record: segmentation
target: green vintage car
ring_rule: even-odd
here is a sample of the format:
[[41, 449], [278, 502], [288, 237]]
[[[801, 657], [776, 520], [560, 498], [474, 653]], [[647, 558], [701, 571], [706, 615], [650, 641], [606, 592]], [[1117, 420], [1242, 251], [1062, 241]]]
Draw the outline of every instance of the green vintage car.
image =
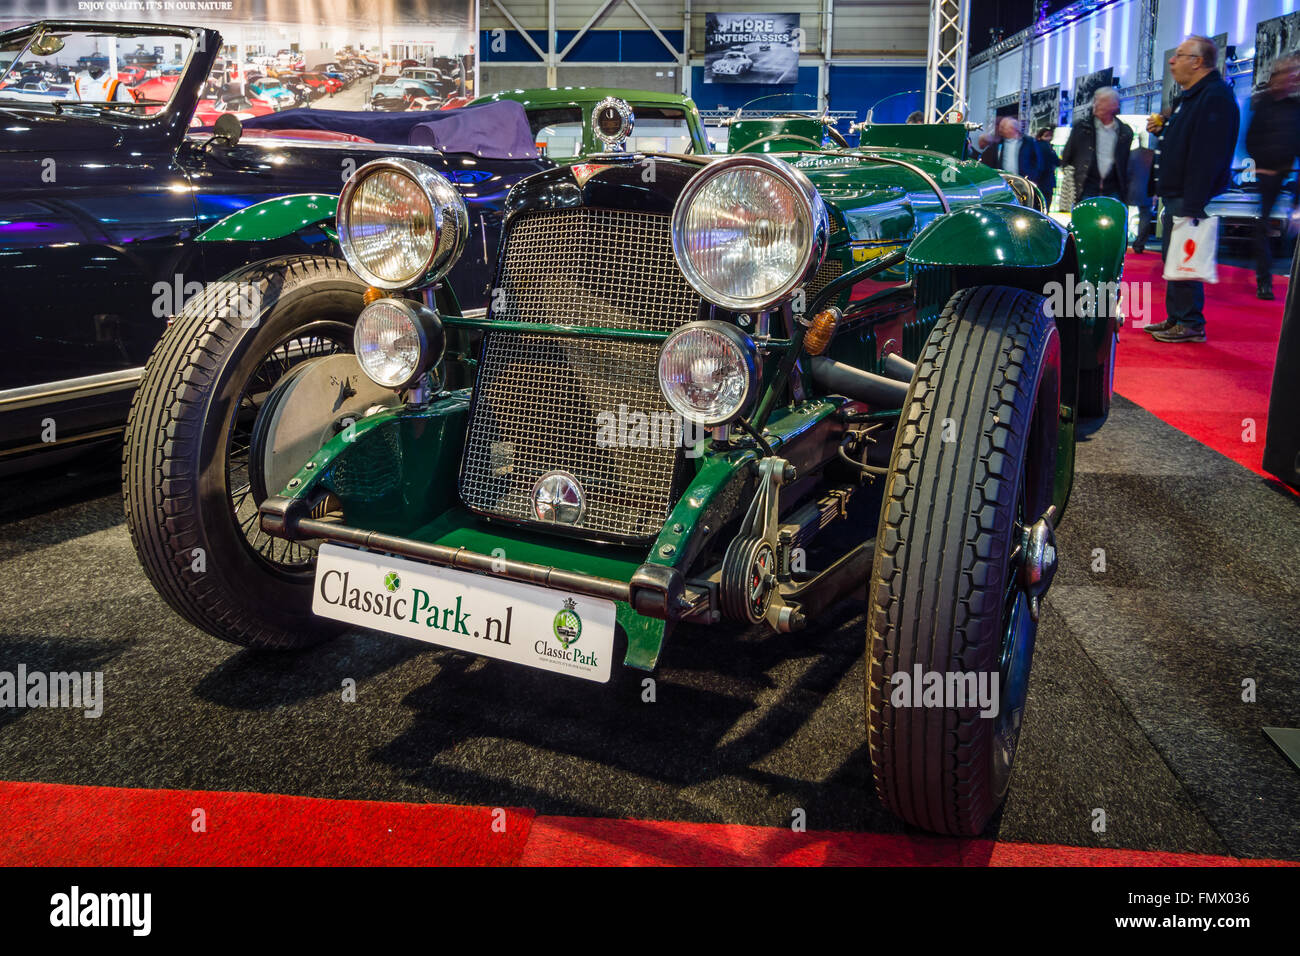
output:
[[1084, 356], [1108, 350], [1118, 319], [1056, 290], [1119, 280], [1125, 240], [1123, 206], [1104, 198], [1079, 205], [1067, 230], [1033, 207], [1036, 194], [961, 156], [963, 131], [869, 127], [859, 147], [821, 148], [825, 125], [814, 116], [755, 119], [727, 156], [636, 153], [616, 149], [527, 177], [510, 190], [487, 315], [465, 314], [446, 276], [466, 245], [464, 202], [443, 176], [408, 156], [377, 160], [357, 169], [338, 200], [337, 236], [352, 273], [309, 295], [292, 282], [267, 288], [253, 321], [231, 307], [239, 282], [208, 291], [176, 318], [149, 365], [129, 429], [124, 472], [127, 521], [146, 572], [172, 607], [208, 633], [252, 648], [298, 649], [359, 626], [551, 672], [558, 678], [605, 682], [624, 669], [653, 670], [669, 640], [711, 641], [721, 656], [735, 627], [762, 625], [785, 633], [824, 626], [818, 615], [846, 596], [867, 600], [867, 731], [878, 797], [906, 822], [947, 834], [980, 833], [1007, 793], [1042, 600], [1057, 565], [1054, 530], [1070, 493]]
[[613, 145], [632, 152], [709, 154], [710, 147], [697, 107], [691, 99], [680, 94], [641, 90], [634, 91], [611, 88], [571, 87], [505, 91], [477, 98], [470, 106], [510, 99], [525, 107], [538, 147], [546, 157], [558, 163], [573, 162], [583, 156], [603, 151]]

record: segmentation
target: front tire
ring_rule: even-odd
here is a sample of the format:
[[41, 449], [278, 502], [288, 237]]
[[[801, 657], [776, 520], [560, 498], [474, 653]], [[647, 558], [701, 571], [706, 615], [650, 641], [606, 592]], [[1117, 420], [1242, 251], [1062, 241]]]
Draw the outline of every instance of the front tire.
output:
[[[943, 834], [980, 834], [1005, 797], [1020, 727], [1037, 624], [1022, 584], [1026, 531], [1051, 506], [1058, 429], [1061, 366], [1059, 335], [1042, 297], [1007, 287], [981, 287], [959, 291], [949, 302], [927, 342], [902, 410], [885, 486], [869, 592], [867, 709], [870, 750], [877, 793], [886, 808], [913, 825]], [[992, 716], [981, 716], [982, 704], [944, 692], [949, 686], [969, 689], [996, 685], [998, 706]], [[937, 672], [944, 684], [937, 700], [924, 693], [927, 675]]]
[[128, 419], [122, 469], [125, 515], [133, 544], [150, 581], [173, 609], [209, 634], [246, 646], [270, 649], [302, 649], [334, 635], [338, 628], [310, 614], [315, 552], [300, 544], [271, 538], [260, 530], [249, 452], [256, 413], [272, 388], [287, 372], [313, 357], [351, 351], [353, 326], [363, 306], [364, 285], [341, 260], [323, 257], [300, 256], [265, 261], [231, 273], [193, 298], [175, 318], [150, 357]]

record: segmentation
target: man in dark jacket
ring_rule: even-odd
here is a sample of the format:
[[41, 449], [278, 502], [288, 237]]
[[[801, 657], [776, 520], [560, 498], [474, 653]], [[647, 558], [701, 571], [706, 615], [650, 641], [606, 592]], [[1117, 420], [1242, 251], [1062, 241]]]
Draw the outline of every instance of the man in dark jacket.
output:
[[1038, 173], [1038, 151], [1035, 143], [1022, 136], [1019, 122], [1015, 117], [1005, 116], [999, 119], [996, 126], [999, 139], [985, 149], [981, 156], [981, 161], [992, 168], [1011, 173], [1033, 180]]
[[1036, 143], [1039, 153], [1038, 157], [1039, 171], [1034, 181], [1038, 185], [1044, 196], [1050, 211], [1056, 182], [1056, 171], [1060, 165], [1060, 161], [1052, 145], [1051, 141], [1054, 130], [1050, 127], [1043, 127], [1036, 133]]
[[[1176, 100], [1171, 118], [1161, 127], [1149, 122], [1148, 130], [1160, 133], [1157, 192], [1164, 204], [1162, 219], [1164, 258], [1168, 262], [1174, 218], [1187, 217], [1194, 221], [1206, 218], [1206, 205], [1228, 185], [1231, 162], [1238, 136], [1240, 115], [1231, 87], [1223, 80], [1217, 68], [1218, 50], [1211, 39], [1192, 35], [1180, 43], [1169, 61], [1173, 78], [1183, 90]], [[1146, 329], [1159, 341], [1168, 343], [1205, 342], [1204, 285], [1201, 281], [1168, 281], [1166, 296], [1167, 319]]]
[[1074, 123], [1061, 157], [1062, 165], [1073, 166], [1076, 201], [1097, 196], [1109, 196], [1124, 202], [1128, 187], [1127, 173], [1129, 153], [1133, 138], [1132, 130], [1116, 118], [1119, 111], [1119, 93], [1112, 87], [1102, 87], [1095, 92], [1091, 107], [1091, 115]]
[[1252, 101], [1252, 114], [1245, 141], [1247, 151], [1254, 161], [1260, 200], [1260, 209], [1255, 231], [1255, 249], [1258, 299], [1273, 300], [1272, 269], [1273, 260], [1268, 233], [1268, 220], [1281, 190], [1283, 182], [1289, 174], [1300, 151], [1300, 104], [1294, 97], [1300, 82], [1300, 60], [1291, 57], [1280, 61], [1274, 66], [1267, 85]]

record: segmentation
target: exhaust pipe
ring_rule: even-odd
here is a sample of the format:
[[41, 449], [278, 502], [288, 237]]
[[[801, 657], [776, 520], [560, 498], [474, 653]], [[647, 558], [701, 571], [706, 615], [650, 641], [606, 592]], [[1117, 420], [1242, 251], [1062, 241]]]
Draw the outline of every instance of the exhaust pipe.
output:
[[885, 374], [890, 378], [905, 382], [910, 384], [915, 374], [917, 366], [896, 353], [886, 354], [883, 364]]
[[890, 409], [900, 408], [905, 400], [910, 380], [903, 382], [869, 372], [820, 356], [811, 358], [810, 370], [814, 382], [825, 391], [865, 402], [874, 406]]

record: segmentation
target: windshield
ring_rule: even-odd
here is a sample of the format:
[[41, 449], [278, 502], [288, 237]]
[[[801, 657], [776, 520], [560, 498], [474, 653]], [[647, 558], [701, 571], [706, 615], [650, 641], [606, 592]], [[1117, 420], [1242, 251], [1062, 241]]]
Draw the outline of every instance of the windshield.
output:
[[[685, 110], [678, 108], [631, 104], [635, 118], [634, 128], [625, 145], [628, 152], [693, 153], [695, 147]], [[577, 107], [528, 110], [528, 117], [536, 145], [552, 158], [577, 157], [582, 155], [585, 123], [583, 111]]]
[[634, 106], [635, 123], [633, 131], [627, 142], [627, 151], [632, 152], [690, 153], [694, 151], [691, 130], [684, 110], [674, 108]]
[[582, 154], [584, 128], [582, 111], [575, 107], [529, 110], [527, 115], [537, 147], [552, 158], [575, 157]]
[[13, 107], [17, 103], [65, 106], [135, 107], [138, 113], [147, 115], [165, 108], [177, 89], [176, 79], [192, 53], [193, 41], [186, 34], [141, 34], [125, 30], [121, 32], [60, 30], [24, 32], [0, 42], [0, 105]]

